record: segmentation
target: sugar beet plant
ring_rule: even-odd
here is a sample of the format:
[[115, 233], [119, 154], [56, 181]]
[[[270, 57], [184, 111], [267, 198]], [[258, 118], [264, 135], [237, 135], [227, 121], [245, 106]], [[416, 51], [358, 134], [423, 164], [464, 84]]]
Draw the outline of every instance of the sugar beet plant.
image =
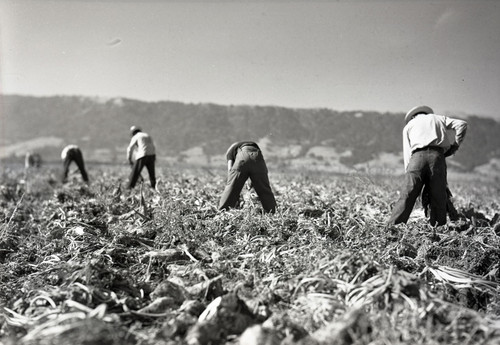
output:
[[176, 171], [165, 168], [160, 171], [157, 191], [152, 191], [146, 182], [132, 191], [123, 188], [127, 171], [120, 167], [102, 168], [94, 167], [91, 186], [83, 185], [76, 174], [65, 186], [57, 182], [55, 170], [48, 168], [27, 172], [4, 169], [0, 182], [0, 341], [6, 344], [393, 344], [481, 344], [500, 341], [499, 296], [500, 263], [499, 188], [493, 183], [451, 182], [460, 219], [438, 229], [428, 226], [418, 206], [408, 224], [386, 230], [384, 223], [397, 196], [394, 179], [357, 174], [345, 175], [286, 173], [270, 174], [279, 207], [275, 214], [265, 216], [253, 191], [245, 188], [242, 194], [240, 208], [225, 212], [218, 212], [216, 206], [224, 184], [224, 173], [205, 170]]

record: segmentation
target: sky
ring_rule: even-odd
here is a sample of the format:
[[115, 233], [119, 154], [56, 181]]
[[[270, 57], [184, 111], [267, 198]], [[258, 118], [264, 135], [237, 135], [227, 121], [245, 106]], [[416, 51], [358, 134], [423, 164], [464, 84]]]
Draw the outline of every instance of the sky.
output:
[[310, 1], [285, 0], [277, 1], [212, 1], [136, 1], [88, 0], [84, 1], [0, 0], [0, 93], [43, 96], [60, 95], [78, 95], [109, 98], [124, 97], [147, 101], [176, 101], [188, 103], [213, 103], [225, 105], [270, 105], [297, 108], [324, 108], [353, 111], [405, 112], [416, 105], [427, 104], [437, 113], [456, 116], [473, 115], [500, 118], [500, 2], [481, 0], [429, 1], [392, 0]]

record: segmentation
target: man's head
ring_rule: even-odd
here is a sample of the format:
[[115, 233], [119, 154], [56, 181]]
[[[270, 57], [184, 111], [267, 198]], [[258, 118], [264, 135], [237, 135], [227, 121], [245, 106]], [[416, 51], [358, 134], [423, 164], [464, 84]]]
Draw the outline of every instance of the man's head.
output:
[[417, 106], [409, 110], [405, 116], [405, 124], [406, 124], [415, 116], [421, 114], [431, 114], [435, 112], [430, 107], [423, 105], [425, 106]]
[[133, 136], [139, 132], [141, 132], [141, 129], [140, 128], [136, 126], [132, 126], [130, 129], [131, 136]]

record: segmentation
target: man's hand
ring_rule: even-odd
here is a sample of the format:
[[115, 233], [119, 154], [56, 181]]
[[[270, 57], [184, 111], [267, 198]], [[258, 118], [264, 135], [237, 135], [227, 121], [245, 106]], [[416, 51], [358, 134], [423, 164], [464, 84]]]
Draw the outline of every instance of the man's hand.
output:
[[455, 144], [454, 144], [448, 149], [449, 150], [444, 153], [445, 157], [448, 157], [454, 154], [455, 154], [459, 147], [459, 145]]

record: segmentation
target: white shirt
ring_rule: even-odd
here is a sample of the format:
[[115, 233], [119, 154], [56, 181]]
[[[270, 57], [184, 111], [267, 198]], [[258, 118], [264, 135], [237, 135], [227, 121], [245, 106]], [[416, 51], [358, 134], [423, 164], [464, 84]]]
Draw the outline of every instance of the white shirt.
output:
[[[445, 152], [450, 148], [451, 144], [456, 143], [457, 145], [461, 144], [465, 136], [467, 128], [467, 124], [465, 121], [451, 118], [445, 116], [433, 114], [420, 114], [409, 121], [403, 130], [403, 146], [404, 166], [406, 172], [412, 152], [416, 149], [428, 146], [434, 146], [441, 147]], [[448, 133], [454, 135], [450, 138]]]
[[135, 147], [135, 158], [136, 160], [145, 156], [151, 155], [155, 155], [155, 147], [152, 139], [147, 133], [141, 132], [137, 132], [131, 139], [131, 141], [127, 149], [127, 157], [128, 161], [131, 161], [133, 152]]
[[78, 146], [76, 145], [71, 144], [69, 145], [68, 145], [62, 150], [61, 157], [62, 160], [66, 159], [68, 152], [69, 151], [73, 149], [78, 149]]

